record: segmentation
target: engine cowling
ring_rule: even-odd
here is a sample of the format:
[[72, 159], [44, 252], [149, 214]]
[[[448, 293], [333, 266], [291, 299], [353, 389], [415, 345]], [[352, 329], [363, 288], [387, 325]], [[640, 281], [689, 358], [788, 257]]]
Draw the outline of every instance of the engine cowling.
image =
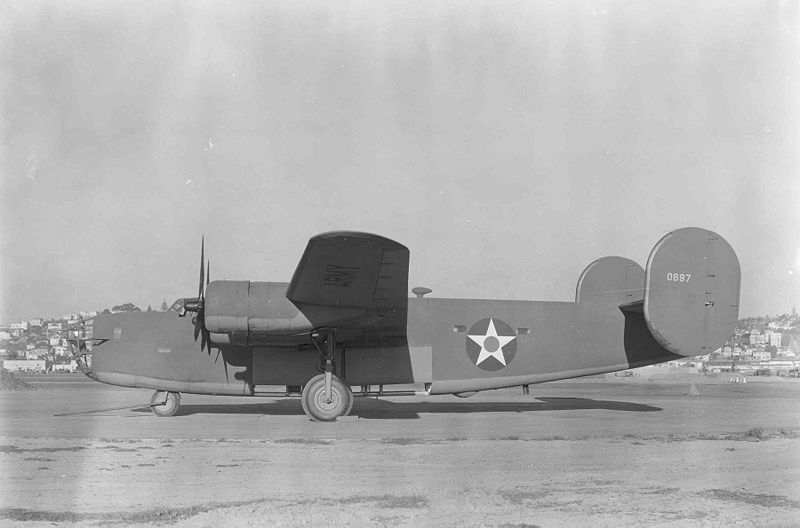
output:
[[204, 316], [205, 327], [213, 334], [233, 334], [258, 335], [279, 334], [296, 334], [310, 331], [315, 327], [304, 314], [290, 301], [286, 298], [287, 283], [238, 281], [213, 281], [206, 286]]

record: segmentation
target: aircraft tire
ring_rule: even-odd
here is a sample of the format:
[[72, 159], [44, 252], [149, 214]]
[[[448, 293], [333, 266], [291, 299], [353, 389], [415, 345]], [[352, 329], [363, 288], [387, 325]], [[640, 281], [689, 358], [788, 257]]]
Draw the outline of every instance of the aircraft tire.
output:
[[151, 397], [150, 402], [151, 411], [157, 416], [162, 417], [167, 417], [176, 415], [180, 408], [180, 393], [176, 392], [160, 391], [155, 391]]
[[340, 416], [345, 416], [351, 411], [353, 404], [353, 397], [352, 390], [336, 376], [332, 376], [330, 401], [325, 399], [325, 375], [321, 374], [311, 378], [304, 388], [302, 394], [302, 406], [305, 413], [311, 420], [320, 422], [333, 421]]

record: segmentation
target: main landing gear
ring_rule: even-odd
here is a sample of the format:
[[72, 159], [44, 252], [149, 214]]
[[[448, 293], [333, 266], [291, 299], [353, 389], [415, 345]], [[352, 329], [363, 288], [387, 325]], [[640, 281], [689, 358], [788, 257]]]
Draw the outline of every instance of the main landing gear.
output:
[[151, 410], [156, 416], [163, 417], [174, 416], [180, 410], [180, 393], [177, 392], [161, 391], [156, 390], [153, 394], [150, 400], [150, 406]]
[[[354, 402], [351, 387], [334, 374], [335, 333], [333, 329], [328, 329], [312, 335], [312, 341], [320, 352], [322, 373], [312, 378], [305, 386], [302, 393], [302, 407], [307, 416], [313, 421], [334, 421], [337, 417], [349, 415]], [[317, 341], [324, 341], [323, 346]]]
[[352, 408], [354, 399], [351, 389], [336, 376], [331, 376], [330, 387], [326, 390], [326, 374], [319, 374], [311, 379], [304, 388], [302, 394], [302, 407], [307, 416], [314, 421], [334, 421], [337, 417], [348, 415]]

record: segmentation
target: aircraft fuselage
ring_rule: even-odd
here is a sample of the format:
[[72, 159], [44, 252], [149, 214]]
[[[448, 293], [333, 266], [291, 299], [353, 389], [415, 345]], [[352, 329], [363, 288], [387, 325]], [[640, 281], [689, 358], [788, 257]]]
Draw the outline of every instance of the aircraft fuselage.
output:
[[[406, 335], [387, 335], [383, 332], [363, 333], [336, 350], [337, 375], [351, 385], [429, 384], [430, 393], [460, 393], [513, 386], [614, 371], [680, 358], [660, 346], [650, 335], [640, 314], [624, 312], [615, 303], [506, 301], [429, 298], [413, 298], [408, 301]], [[310, 333], [278, 334], [216, 346], [204, 352], [193, 336], [191, 320], [171, 311], [98, 315], [94, 322], [94, 336], [110, 339], [94, 351], [92, 369], [97, 380], [112, 384], [189, 393], [252, 395], [263, 385], [302, 386], [318, 372], [319, 351], [311, 345]]]

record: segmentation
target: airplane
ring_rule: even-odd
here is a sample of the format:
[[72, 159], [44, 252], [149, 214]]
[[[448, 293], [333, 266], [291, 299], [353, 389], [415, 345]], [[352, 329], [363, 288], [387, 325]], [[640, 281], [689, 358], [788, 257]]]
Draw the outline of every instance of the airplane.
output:
[[179, 300], [166, 312], [103, 313], [71, 329], [68, 340], [83, 372], [92, 379], [112, 385], [153, 389], [149, 407], [157, 417], [179, 414], [182, 393], [249, 396], [300, 396], [303, 411], [312, 421], [329, 422], [350, 414], [355, 396], [451, 394], [465, 398], [480, 391], [520, 386], [527, 395], [531, 384], [624, 370], [713, 352], [729, 338], [738, 320], [741, 269], [735, 252], [723, 237], [706, 229], [688, 227], [669, 232], [654, 247], [644, 268], [630, 259], [610, 255], [592, 262], [579, 276], [574, 302], [433, 298], [429, 288], [415, 287], [408, 296], [409, 249], [393, 240], [369, 233], [342, 231], [324, 233], [311, 237], [290, 282], [210, 281], [202, 242], [198, 296]]

